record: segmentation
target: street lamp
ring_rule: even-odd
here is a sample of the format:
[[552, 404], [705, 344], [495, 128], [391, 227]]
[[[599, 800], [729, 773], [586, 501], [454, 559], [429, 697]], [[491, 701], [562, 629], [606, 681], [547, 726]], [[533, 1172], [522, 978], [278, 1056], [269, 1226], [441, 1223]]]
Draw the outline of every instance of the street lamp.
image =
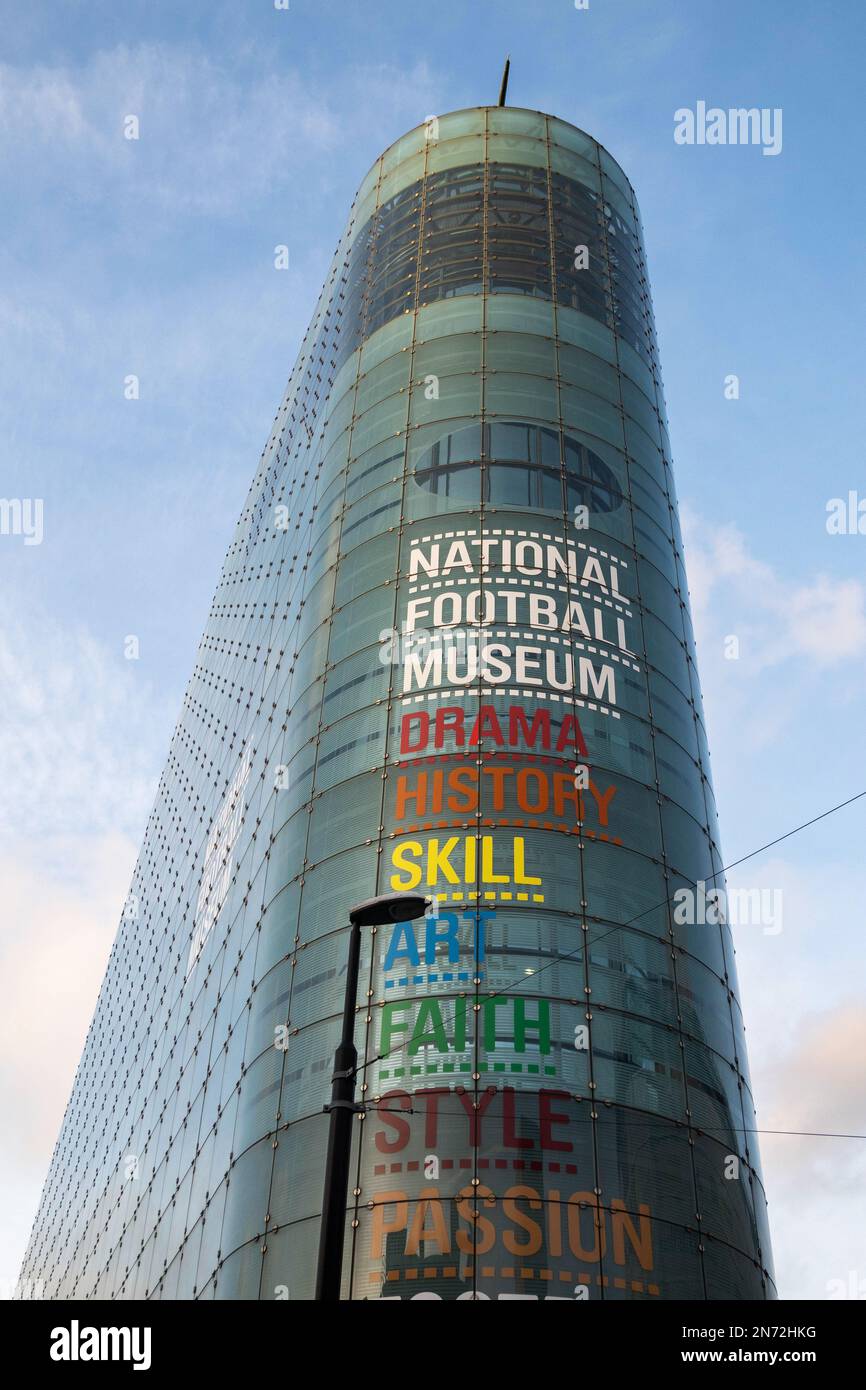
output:
[[331, 1101], [324, 1109], [330, 1116], [315, 1297], [317, 1301], [339, 1301], [340, 1295], [351, 1144], [352, 1118], [358, 1108], [354, 1101], [357, 1066], [357, 1052], [354, 1042], [354, 1024], [362, 928], [415, 919], [424, 916], [430, 900], [417, 894], [397, 893], [382, 895], [363, 901], [348, 913], [351, 926], [341, 1040], [335, 1053]]

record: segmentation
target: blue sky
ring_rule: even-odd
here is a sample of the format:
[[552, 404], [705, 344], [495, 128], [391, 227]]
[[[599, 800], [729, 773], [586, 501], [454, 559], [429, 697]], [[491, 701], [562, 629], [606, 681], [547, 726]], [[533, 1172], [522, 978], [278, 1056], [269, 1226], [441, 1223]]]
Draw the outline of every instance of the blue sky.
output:
[[[384, 146], [431, 114], [496, 101], [504, 54], [512, 54], [510, 103], [550, 111], [590, 131], [622, 163], [635, 185], [644, 221], [724, 844], [730, 861], [865, 787], [866, 536], [827, 534], [827, 500], [866, 489], [863, 444], [862, 74], [866, 10], [852, 0], [828, 8], [801, 0], [591, 0], [588, 12], [567, 1], [292, 0], [287, 12], [267, 0], [141, 0], [56, 4], [34, 1], [0, 4], [0, 195], [6, 213], [0, 245], [0, 496], [44, 498], [44, 543], [1, 535], [0, 861], [6, 885], [0, 952], [5, 995], [0, 1026], [0, 1097], [20, 1118], [0, 1160], [7, 1209], [0, 1213], [0, 1280], [14, 1280], [153, 794], [226, 547], [356, 187]], [[784, 891], [783, 932], [741, 928], [737, 947], [760, 1123], [768, 1128], [866, 1132], [866, 1011], [863, 1000], [866, 800], [737, 870], [732, 883]], [[864, 1143], [766, 1137], [763, 1152], [782, 1293], [826, 1298], [833, 1280], [863, 1282]], [[673, 112], [697, 104], [783, 109], [783, 149], [775, 158], [752, 146], [677, 146]], [[274, 271], [273, 247], [290, 246], [291, 270]], [[124, 116], [139, 116], [140, 140], [123, 139]], [[140, 400], [124, 399], [124, 377], [140, 377]], [[140, 660], [123, 659], [126, 635], [140, 638]], [[724, 378], [740, 377], [740, 399], [725, 399]], [[724, 658], [726, 636], [739, 637], [740, 659]]]

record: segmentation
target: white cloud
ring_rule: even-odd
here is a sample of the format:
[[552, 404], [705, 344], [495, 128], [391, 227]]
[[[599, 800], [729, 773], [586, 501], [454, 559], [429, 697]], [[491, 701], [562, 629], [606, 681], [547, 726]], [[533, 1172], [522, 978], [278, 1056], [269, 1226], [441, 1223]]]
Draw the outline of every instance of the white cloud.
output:
[[154, 767], [163, 761], [157, 750], [171, 729], [165, 704], [156, 699], [137, 661], [124, 661], [121, 644], [110, 654], [82, 626], [68, 631], [35, 610], [26, 616], [7, 617], [0, 632], [0, 679], [4, 715], [0, 728], [0, 763], [5, 771], [0, 783], [0, 830], [18, 835], [31, 834], [40, 842], [44, 837], [142, 827], [155, 791]]
[[[339, 147], [380, 130], [392, 112], [396, 124], [416, 124], [431, 107], [433, 84], [425, 63], [417, 62], [410, 71], [384, 64], [351, 67], [334, 90], [323, 89], [321, 81], [300, 70], [280, 67], [270, 49], [246, 51], [230, 72], [195, 48], [165, 43], [147, 43], [97, 51], [81, 67], [40, 65], [22, 68], [0, 63], [0, 129], [7, 168], [26, 167], [31, 192], [35, 181], [74, 186], [76, 201], [88, 201], [124, 190], [137, 204], [184, 213], [245, 216], [249, 201], [290, 186], [296, 208], [312, 184], [328, 182], [330, 156]], [[139, 139], [126, 139], [123, 125], [128, 115], [138, 118]], [[385, 144], [402, 131], [385, 129]]]
[[[319, 156], [336, 140], [336, 123], [320, 102], [313, 107], [303, 81], [291, 73], [264, 72], [250, 85], [232, 78], [203, 55], [162, 43], [95, 52], [83, 68], [41, 66], [19, 69], [5, 63], [0, 70], [0, 129], [6, 142], [7, 160], [26, 160], [38, 148], [42, 178], [49, 183], [76, 180], [78, 197], [87, 200], [124, 185], [132, 197], [168, 207], [207, 213], [239, 210], [236, 200], [260, 195], [272, 181], [283, 182], [289, 162]], [[138, 139], [125, 138], [124, 121], [134, 115], [139, 123]]]
[[44, 142], [68, 146], [88, 137], [89, 131], [83, 108], [81, 92], [69, 72], [40, 65], [22, 70], [3, 63], [0, 72], [0, 133], [5, 140], [26, 138], [34, 142]]
[[807, 655], [818, 667], [829, 667], [866, 656], [866, 584], [856, 579], [835, 580], [821, 573], [804, 582], [787, 581], [749, 551], [744, 534], [733, 524], [714, 526], [684, 506], [681, 513], [686, 548], [692, 612], [699, 638], [715, 639], [723, 616], [729, 632], [740, 636], [741, 656], [755, 672]]
[[798, 1023], [796, 1043], [768, 1066], [763, 1083], [766, 1101], [762, 1128], [806, 1132], [817, 1137], [766, 1134], [762, 1142], [776, 1260], [782, 1296], [826, 1299], [839, 1285], [846, 1286], [853, 1270], [855, 1289], [863, 1283], [862, 1297], [866, 1297], [866, 1261], [863, 1250], [866, 1174], [866, 1140], [824, 1137], [833, 1134], [866, 1134], [866, 1007], [859, 998], [841, 998], [833, 1007], [803, 1014]]
[[[45, 841], [45, 855], [21, 841], [12, 842], [0, 859], [5, 898], [0, 941], [5, 996], [0, 1018], [0, 1088], [4, 1113], [16, 1118], [5, 1134], [4, 1153], [45, 1164], [55, 1141], [135, 863], [137, 842], [122, 834], [109, 833], [93, 836], [70, 834]], [[66, 874], [66, 864], [75, 864], [73, 875]]]

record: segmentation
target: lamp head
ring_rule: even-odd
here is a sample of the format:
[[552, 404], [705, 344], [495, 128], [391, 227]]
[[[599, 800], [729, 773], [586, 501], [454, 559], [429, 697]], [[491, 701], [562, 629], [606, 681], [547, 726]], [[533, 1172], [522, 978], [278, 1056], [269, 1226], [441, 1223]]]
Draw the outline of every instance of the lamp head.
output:
[[424, 916], [431, 900], [423, 895], [407, 893], [393, 893], [378, 896], [361, 902], [350, 910], [349, 919], [353, 924], [361, 926], [376, 926], [395, 922], [412, 920]]

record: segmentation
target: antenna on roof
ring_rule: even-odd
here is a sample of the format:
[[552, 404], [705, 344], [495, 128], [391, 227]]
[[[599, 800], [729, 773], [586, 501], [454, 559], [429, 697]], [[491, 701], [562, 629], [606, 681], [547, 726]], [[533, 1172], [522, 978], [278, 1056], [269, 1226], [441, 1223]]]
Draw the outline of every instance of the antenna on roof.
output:
[[510, 69], [510, 55], [506, 57], [499, 94], [498, 105], [502, 108], [506, 103], [506, 95]]

